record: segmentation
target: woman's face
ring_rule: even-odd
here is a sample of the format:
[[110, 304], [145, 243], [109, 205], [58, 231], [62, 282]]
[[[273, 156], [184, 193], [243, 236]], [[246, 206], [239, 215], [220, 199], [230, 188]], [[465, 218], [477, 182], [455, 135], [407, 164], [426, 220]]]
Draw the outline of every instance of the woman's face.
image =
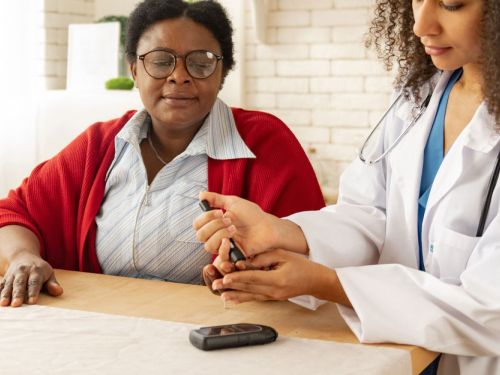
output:
[[414, 32], [420, 39], [425, 48], [426, 53], [430, 56], [435, 66], [442, 70], [454, 70], [469, 64], [478, 64], [481, 55], [480, 36], [483, 0], [412, 0], [415, 23], [413, 28]]
[[[197, 79], [190, 76], [187, 71], [184, 58], [177, 58], [174, 71], [165, 79], [154, 79], [146, 72], [142, 61], [137, 59], [131, 66], [133, 76], [140, 93], [143, 104], [152, 118], [154, 125], [158, 124], [169, 132], [177, 133], [192, 130], [200, 126], [206, 116], [210, 111], [216, 99], [222, 83], [222, 63], [218, 62], [214, 73], [207, 78]], [[221, 47], [211, 32], [203, 26], [187, 18], [177, 18], [157, 22], [147, 29], [141, 37], [138, 44], [137, 51], [138, 56], [156, 49], [166, 49], [177, 55], [183, 56], [192, 51], [199, 50], [209, 51], [217, 55], [221, 55]]]

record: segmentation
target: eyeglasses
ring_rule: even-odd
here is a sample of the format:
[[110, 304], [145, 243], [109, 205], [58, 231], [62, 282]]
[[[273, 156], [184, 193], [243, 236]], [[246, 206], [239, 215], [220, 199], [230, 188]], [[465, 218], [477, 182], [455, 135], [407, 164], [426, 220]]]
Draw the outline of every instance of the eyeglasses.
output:
[[404, 136], [408, 133], [425, 111], [429, 103], [431, 97], [431, 93], [427, 96], [420, 106], [416, 108], [417, 112], [409, 123], [399, 136], [383, 151], [379, 154], [376, 149], [377, 145], [376, 144], [377, 140], [375, 135], [376, 131], [380, 129], [380, 125], [383, 123], [387, 116], [404, 95], [400, 94], [394, 101], [370, 133], [364, 142], [358, 155], [359, 159], [364, 163], [368, 165], [372, 165], [382, 160], [396, 147]]
[[158, 79], [164, 79], [171, 75], [175, 70], [177, 59], [182, 58], [184, 59], [186, 70], [191, 77], [198, 79], [204, 79], [209, 77], [215, 72], [218, 62], [224, 58], [209, 51], [201, 50], [192, 51], [184, 55], [179, 55], [167, 50], [153, 50], [138, 56], [138, 60], [142, 60], [145, 71], [153, 78]]

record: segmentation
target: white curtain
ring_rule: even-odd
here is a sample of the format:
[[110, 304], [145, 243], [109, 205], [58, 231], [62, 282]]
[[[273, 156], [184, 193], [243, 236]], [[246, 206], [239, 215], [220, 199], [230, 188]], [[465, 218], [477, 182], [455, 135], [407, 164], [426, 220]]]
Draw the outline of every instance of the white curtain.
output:
[[35, 158], [35, 116], [36, 92], [40, 84], [43, 48], [40, 36], [42, 32], [43, 0], [0, 0], [0, 70], [1, 74], [0, 103], [0, 197], [5, 196], [9, 189], [17, 187], [34, 166]]

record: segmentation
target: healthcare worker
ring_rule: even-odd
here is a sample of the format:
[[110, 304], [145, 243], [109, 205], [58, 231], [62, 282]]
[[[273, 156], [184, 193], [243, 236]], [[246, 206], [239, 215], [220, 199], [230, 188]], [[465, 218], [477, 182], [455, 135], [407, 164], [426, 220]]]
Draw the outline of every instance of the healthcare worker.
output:
[[[204, 241], [206, 250], [220, 255], [219, 270], [207, 265], [205, 272], [215, 290], [223, 291], [222, 300], [238, 303], [252, 300], [283, 299], [301, 296], [301, 303], [315, 309], [320, 299], [336, 302], [344, 319], [362, 343], [388, 342], [417, 345], [443, 354], [426, 369], [427, 373], [452, 374], [500, 374], [500, 186], [495, 189], [500, 148], [500, 2], [496, 0], [424, 0], [416, 1], [378, 0], [369, 38], [387, 64], [398, 62], [395, 102], [382, 121], [379, 137], [370, 137], [361, 154], [341, 177], [338, 203], [319, 211], [298, 213], [282, 220], [267, 214], [256, 205], [236, 197], [207, 193], [199, 195], [213, 207], [223, 208], [200, 215], [194, 223], [198, 239]], [[218, 275], [234, 269], [228, 260], [229, 237], [243, 249], [249, 260], [236, 266], [243, 271]]]

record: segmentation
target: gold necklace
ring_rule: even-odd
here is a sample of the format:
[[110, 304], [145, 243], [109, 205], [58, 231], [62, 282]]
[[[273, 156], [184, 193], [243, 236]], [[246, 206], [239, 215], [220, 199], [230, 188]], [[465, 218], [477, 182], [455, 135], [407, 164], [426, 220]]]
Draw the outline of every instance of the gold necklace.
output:
[[163, 160], [154, 146], [151, 137], [151, 132], [152, 126], [151, 126], [148, 132], [147, 138], [148, 140], [148, 142], [156, 158], [164, 165], [165, 165], [168, 163]]

